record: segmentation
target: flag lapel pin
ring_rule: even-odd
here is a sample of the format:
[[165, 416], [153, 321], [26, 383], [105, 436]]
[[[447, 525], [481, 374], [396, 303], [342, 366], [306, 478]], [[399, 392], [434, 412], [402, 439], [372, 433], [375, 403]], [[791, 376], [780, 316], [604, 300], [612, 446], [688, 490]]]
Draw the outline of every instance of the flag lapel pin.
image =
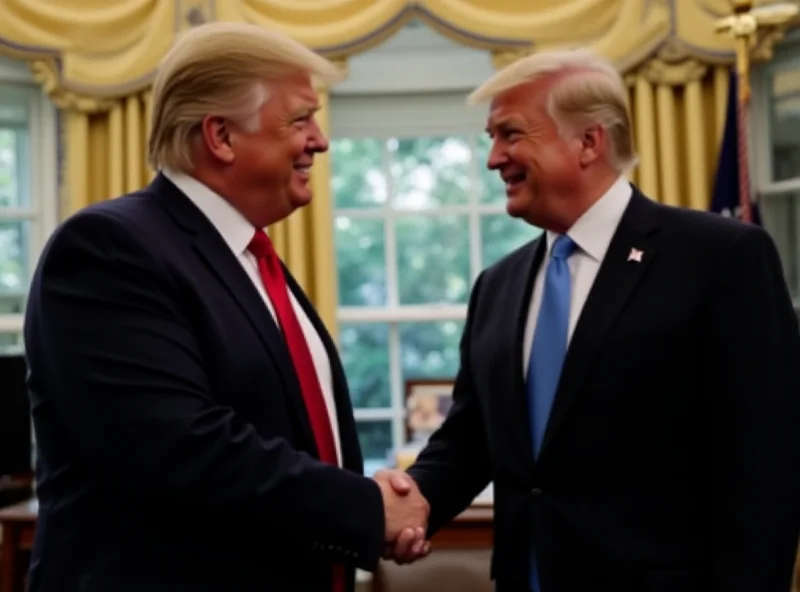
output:
[[641, 264], [644, 252], [641, 250], [635, 248], [631, 248], [630, 252], [627, 259], [628, 262], [633, 261]]

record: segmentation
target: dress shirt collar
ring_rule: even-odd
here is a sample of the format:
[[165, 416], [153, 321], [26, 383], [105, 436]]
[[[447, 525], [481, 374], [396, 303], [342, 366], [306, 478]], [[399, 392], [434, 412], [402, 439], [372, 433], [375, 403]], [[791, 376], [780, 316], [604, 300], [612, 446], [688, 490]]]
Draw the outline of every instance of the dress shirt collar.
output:
[[[573, 225], [567, 233], [581, 251], [599, 262], [603, 259], [610, 243], [632, 195], [632, 188], [625, 176], [620, 176], [604, 195], [591, 206]], [[553, 243], [559, 235], [548, 230], [546, 234], [548, 257]]]
[[165, 169], [161, 172], [169, 180], [196, 205], [218, 231], [231, 250], [238, 256], [245, 252], [255, 232], [253, 225], [235, 208], [224, 198], [190, 175], [172, 170]]

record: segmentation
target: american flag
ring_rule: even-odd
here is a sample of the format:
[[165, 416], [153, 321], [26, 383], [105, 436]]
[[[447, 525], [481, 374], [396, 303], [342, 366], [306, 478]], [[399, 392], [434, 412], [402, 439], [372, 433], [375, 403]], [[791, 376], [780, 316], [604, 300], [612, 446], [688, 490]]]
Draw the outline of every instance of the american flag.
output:
[[735, 217], [745, 222], [761, 224], [758, 208], [751, 198], [751, 188], [750, 184], [747, 133], [749, 101], [743, 103], [738, 97], [737, 73], [732, 68], [730, 78], [725, 126], [719, 154], [712, 200], [710, 210], [724, 215]]

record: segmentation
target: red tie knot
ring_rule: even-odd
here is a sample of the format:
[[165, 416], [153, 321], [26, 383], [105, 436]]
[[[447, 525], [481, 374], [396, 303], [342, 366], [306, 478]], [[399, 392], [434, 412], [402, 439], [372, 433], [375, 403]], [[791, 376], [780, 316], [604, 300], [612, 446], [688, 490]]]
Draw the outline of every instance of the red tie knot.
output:
[[248, 246], [248, 250], [258, 259], [265, 259], [274, 255], [275, 253], [272, 242], [264, 231], [259, 229], [255, 231], [254, 235]]

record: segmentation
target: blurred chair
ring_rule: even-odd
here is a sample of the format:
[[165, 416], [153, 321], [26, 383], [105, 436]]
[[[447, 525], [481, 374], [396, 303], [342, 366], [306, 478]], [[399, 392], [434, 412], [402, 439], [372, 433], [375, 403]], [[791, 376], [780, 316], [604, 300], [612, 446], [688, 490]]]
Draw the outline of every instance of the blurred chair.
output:
[[382, 561], [373, 578], [372, 592], [494, 592], [494, 586], [490, 578], [490, 566], [493, 543], [493, 508], [484, 504], [475, 504], [434, 535], [431, 554], [417, 563], [399, 566], [392, 562]]
[[428, 557], [414, 564], [399, 566], [391, 562], [382, 561], [374, 576], [372, 588], [373, 592], [494, 592], [494, 586], [489, 577], [491, 549], [435, 549]]

